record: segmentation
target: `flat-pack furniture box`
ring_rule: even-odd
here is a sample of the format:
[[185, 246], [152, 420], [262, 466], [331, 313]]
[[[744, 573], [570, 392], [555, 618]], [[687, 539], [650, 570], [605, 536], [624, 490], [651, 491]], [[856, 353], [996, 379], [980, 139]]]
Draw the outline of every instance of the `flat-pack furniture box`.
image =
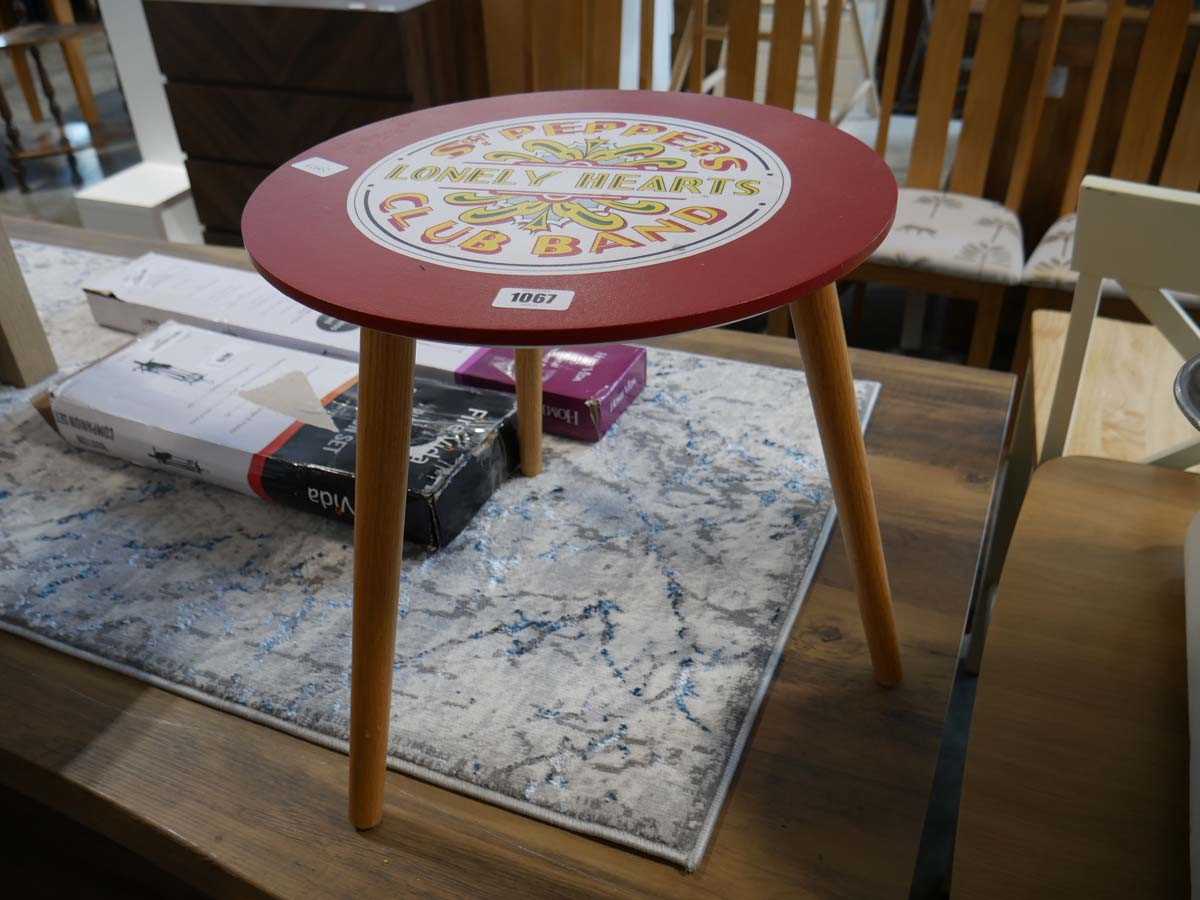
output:
[[[238, 336], [357, 362], [359, 350], [359, 327], [299, 305], [253, 272], [150, 253], [104, 273], [84, 286], [95, 320], [102, 325], [136, 334], [171, 320]], [[639, 394], [647, 381], [645, 349], [621, 343], [548, 348], [543, 356], [543, 427], [546, 432], [587, 441], [598, 441]], [[513, 350], [418, 341], [416, 363], [422, 375], [494, 390], [515, 391]]]
[[[70, 444], [153, 468], [180, 473], [244, 493], [351, 522], [354, 515], [358, 385], [357, 365], [348, 361], [250, 341], [170, 321], [64, 381], [49, 394], [44, 414]], [[515, 403], [509, 395], [419, 378], [415, 384], [404, 539], [437, 548], [452, 541], [516, 465]]]

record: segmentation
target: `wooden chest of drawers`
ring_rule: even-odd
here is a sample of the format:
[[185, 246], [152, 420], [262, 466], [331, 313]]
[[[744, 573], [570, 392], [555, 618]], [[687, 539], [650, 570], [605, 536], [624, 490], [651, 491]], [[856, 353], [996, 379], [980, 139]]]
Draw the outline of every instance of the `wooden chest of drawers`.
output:
[[143, 4], [179, 139], [185, 153], [196, 206], [209, 243], [240, 244], [239, 215], [248, 196], [267, 173], [307, 147], [352, 128], [415, 109], [484, 96], [488, 93], [480, 0], [431, 0], [404, 12], [388, 12], [146, 0]]

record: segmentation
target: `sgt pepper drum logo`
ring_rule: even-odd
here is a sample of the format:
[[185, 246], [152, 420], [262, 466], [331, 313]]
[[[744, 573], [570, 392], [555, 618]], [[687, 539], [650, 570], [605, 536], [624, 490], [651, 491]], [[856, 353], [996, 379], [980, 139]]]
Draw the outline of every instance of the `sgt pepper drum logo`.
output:
[[349, 192], [346, 209], [354, 225], [371, 240], [394, 251], [435, 264], [481, 272], [536, 275], [588, 273], [652, 265], [698, 254], [731, 242], [764, 224], [783, 204], [791, 187], [788, 171], [776, 155], [757, 141], [727, 130], [689, 120], [602, 113], [507, 119], [444, 134], [394, 150], [359, 177]]

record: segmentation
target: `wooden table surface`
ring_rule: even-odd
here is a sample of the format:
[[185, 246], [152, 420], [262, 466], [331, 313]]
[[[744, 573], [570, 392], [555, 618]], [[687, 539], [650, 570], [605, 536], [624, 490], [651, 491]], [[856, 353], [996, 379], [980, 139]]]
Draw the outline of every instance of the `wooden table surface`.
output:
[[[907, 897], [1012, 395], [1012, 378], [1006, 374], [855, 351], [855, 374], [884, 384], [866, 439], [894, 590], [907, 678], [890, 692], [874, 685], [840, 533], [833, 535], [752, 735], [706, 859], [696, 874], [389, 772], [384, 825], [359, 835], [345, 821], [346, 757], [8, 635], [0, 635], [0, 780], [123, 844], [204, 890], [224, 896], [391, 896], [594, 895]], [[126, 256], [149, 250], [248, 266], [239, 250], [178, 246], [10, 220], [11, 236], [77, 246]], [[787, 340], [728, 331], [707, 331], [661, 340], [663, 346], [798, 368], [797, 348]]]
[[955, 898], [1115, 897], [1188, 897], [1188, 729], [1182, 545], [1189, 522], [1200, 509], [1200, 477], [1189, 473], [1114, 461], [1068, 456], [1039, 468], [1033, 477], [1008, 554], [983, 660], [968, 752], [952, 879]]

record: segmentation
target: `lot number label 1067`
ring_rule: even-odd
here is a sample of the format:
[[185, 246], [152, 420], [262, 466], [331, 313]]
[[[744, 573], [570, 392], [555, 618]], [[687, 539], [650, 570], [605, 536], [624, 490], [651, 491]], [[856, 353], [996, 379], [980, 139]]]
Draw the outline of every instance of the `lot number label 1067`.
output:
[[494, 298], [492, 306], [497, 308], [562, 311], [568, 309], [574, 297], [574, 291], [539, 288], [507, 287], [501, 289]]

